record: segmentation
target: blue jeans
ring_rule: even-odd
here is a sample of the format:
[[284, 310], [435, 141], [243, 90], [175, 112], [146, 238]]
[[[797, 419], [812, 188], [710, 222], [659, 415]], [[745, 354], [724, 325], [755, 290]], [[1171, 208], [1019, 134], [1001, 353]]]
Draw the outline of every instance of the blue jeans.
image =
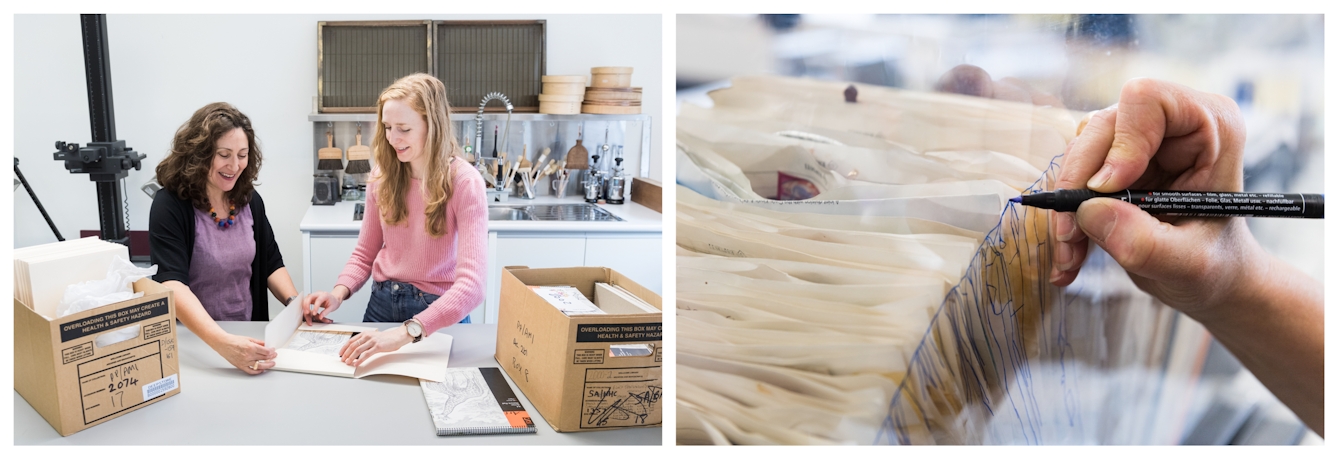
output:
[[[438, 299], [439, 295], [428, 294], [410, 284], [392, 281], [373, 282], [372, 291], [362, 322], [388, 322], [401, 323], [424, 311], [430, 304]], [[465, 324], [470, 323], [470, 319], [467, 315], [460, 323]]]

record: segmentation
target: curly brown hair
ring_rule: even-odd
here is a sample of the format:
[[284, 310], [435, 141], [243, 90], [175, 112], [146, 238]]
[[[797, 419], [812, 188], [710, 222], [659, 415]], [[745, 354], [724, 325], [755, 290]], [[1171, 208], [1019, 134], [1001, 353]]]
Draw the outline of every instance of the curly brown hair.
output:
[[175, 133], [170, 154], [160, 162], [156, 169], [157, 179], [164, 189], [174, 193], [182, 200], [189, 200], [195, 208], [206, 211], [211, 208], [206, 186], [218, 139], [235, 129], [242, 128], [247, 138], [249, 152], [247, 165], [239, 175], [236, 185], [224, 195], [236, 206], [240, 207], [248, 204], [262, 160], [262, 154], [249, 118], [230, 104], [217, 101], [200, 108]]

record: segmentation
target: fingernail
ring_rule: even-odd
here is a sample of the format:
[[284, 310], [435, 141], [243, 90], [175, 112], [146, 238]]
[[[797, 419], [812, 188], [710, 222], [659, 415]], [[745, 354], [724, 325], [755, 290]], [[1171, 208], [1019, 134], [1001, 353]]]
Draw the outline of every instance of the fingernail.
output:
[[1073, 262], [1073, 248], [1071, 244], [1065, 243], [1056, 244], [1055, 259], [1055, 267], [1062, 272], [1071, 270]]
[[1052, 268], [1052, 269], [1049, 281], [1052, 284], [1058, 281], [1062, 277], [1062, 272], [1056, 268]]
[[[1116, 211], [1109, 205], [1098, 201], [1102, 200], [1092, 200], [1083, 204], [1078, 213], [1078, 223], [1087, 234], [1098, 242], [1104, 244], [1116, 228], [1118, 216]], [[1085, 212], [1080, 210], [1085, 207], [1090, 209]]]
[[1074, 231], [1076, 228], [1072, 214], [1065, 212], [1054, 212], [1055, 232], [1056, 239], [1061, 242], [1069, 242], [1074, 236]]
[[1088, 188], [1094, 190], [1100, 188], [1108, 182], [1113, 174], [1113, 169], [1109, 164], [1105, 164], [1096, 175], [1091, 178], [1087, 184]]

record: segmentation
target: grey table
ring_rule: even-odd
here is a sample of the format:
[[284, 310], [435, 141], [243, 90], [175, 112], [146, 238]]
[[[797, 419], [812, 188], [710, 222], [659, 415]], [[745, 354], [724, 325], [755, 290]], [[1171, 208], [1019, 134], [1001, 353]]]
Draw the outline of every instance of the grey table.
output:
[[[406, 377], [382, 375], [356, 379], [274, 371], [251, 377], [236, 369], [183, 326], [179, 325], [181, 393], [65, 438], [59, 435], [16, 391], [14, 397], [14, 441], [15, 445], [48, 444], [272, 444], [519, 445], [662, 444], [662, 430], [660, 426], [574, 433], [556, 433], [520, 390], [507, 378], [536, 424], [537, 433], [472, 436], [436, 436], [418, 380]], [[498, 367], [494, 357], [496, 324], [460, 324], [441, 330], [454, 338], [449, 364], [453, 367]], [[220, 322], [229, 333], [262, 338], [265, 322]], [[391, 324], [364, 324], [387, 329]]]

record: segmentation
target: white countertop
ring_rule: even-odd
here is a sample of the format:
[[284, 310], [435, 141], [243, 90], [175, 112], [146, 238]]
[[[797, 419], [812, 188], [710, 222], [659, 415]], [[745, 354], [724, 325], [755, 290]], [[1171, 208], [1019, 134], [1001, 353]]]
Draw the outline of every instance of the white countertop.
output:
[[[662, 444], [663, 426], [566, 433], [555, 432], [521, 390], [503, 373], [535, 424], [537, 434], [453, 436], [436, 436], [418, 380], [396, 375], [379, 375], [358, 379], [273, 371], [251, 377], [237, 370], [186, 328], [178, 326], [181, 393], [67, 437], [60, 436], [16, 391], [14, 397], [14, 445], [228, 445], [232, 444], [281, 445], [543, 445]], [[455, 337], [448, 361], [451, 367], [496, 367], [496, 324], [457, 324], [440, 331]], [[229, 333], [262, 338], [266, 322], [222, 322], [218, 324]], [[395, 324], [362, 324], [382, 329]]]
[[[595, 233], [661, 233], [663, 228], [662, 214], [639, 204], [633, 202], [629, 199], [623, 205], [597, 204], [602, 208], [624, 221], [489, 221], [488, 231], [505, 232], [572, 232]], [[352, 220], [356, 202], [343, 201], [331, 206], [311, 205], [300, 223], [300, 230], [310, 233], [357, 234], [363, 222]], [[570, 196], [562, 199], [546, 195], [535, 199], [522, 199], [512, 196], [505, 202], [489, 204], [503, 206], [557, 204], [575, 204], [584, 202], [582, 198]], [[375, 218], [368, 214], [365, 218]]]

